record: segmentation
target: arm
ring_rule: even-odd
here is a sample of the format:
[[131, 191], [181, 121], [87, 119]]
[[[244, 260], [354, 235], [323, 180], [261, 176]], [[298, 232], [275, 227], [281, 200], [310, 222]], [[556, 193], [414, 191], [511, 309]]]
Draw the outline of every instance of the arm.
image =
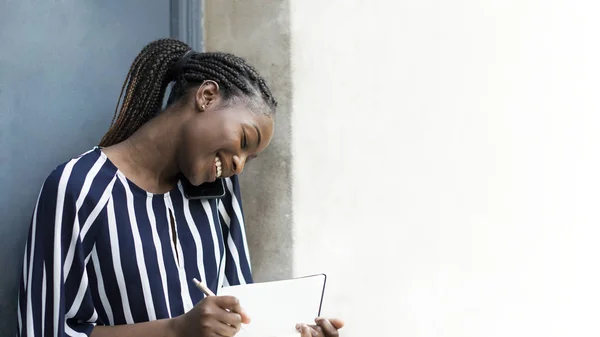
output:
[[164, 320], [159, 320], [147, 322], [128, 325], [112, 326], [96, 326], [92, 332], [91, 337], [148, 337], [176, 337], [174, 322], [174, 319], [162, 319]]
[[96, 326], [92, 333], [91, 337], [164, 337], [193, 336], [212, 337], [223, 336], [230, 337], [235, 335], [240, 329], [242, 323], [248, 323], [249, 319], [241, 307], [237, 299], [229, 296], [209, 296], [204, 299], [189, 312], [176, 318], [153, 321], [128, 325], [112, 326]]
[[23, 267], [22, 281], [20, 285], [18, 312], [19, 336], [86, 336], [90, 334], [98, 319], [89, 288], [84, 255], [80, 235], [79, 218], [77, 212], [79, 189], [78, 182], [69, 180], [75, 161], [71, 161], [52, 172], [43, 185], [33, 215], [28, 236]]

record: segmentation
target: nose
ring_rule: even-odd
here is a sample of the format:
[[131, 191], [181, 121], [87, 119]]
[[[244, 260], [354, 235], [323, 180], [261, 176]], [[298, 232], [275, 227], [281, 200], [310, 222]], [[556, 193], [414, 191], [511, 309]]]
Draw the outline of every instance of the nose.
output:
[[242, 173], [246, 162], [246, 156], [233, 156], [233, 170], [235, 175], [238, 175]]

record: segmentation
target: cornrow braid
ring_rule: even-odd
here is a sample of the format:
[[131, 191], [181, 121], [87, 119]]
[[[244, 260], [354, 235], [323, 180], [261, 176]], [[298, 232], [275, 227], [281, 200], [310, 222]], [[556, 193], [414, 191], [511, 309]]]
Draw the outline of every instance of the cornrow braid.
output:
[[180, 99], [191, 87], [199, 85], [208, 79], [218, 83], [224, 103], [228, 103], [234, 99], [241, 100], [253, 111], [274, 114], [277, 107], [277, 103], [268, 87], [257, 71], [242, 58], [226, 53], [194, 53], [186, 43], [173, 39], [161, 39], [150, 43], [142, 49], [133, 62], [123, 85], [115, 110], [111, 126], [100, 142], [100, 146], [109, 146], [120, 142], [128, 138], [142, 126], [160, 112], [167, 87], [171, 81], [175, 81], [168, 101], [168, 105]]
[[254, 68], [248, 64], [244, 59], [228, 53], [194, 53], [185, 64], [181, 74], [182, 78], [175, 85], [172, 92], [172, 99], [177, 98], [183, 94], [187, 89], [186, 85], [190, 83], [197, 84], [201, 83], [206, 80], [213, 80], [218, 83], [225, 100], [229, 99], [233, 96], [240, 96], [244, 98], [257, 99], [267, 105], [267, 109], [269, 113], [274, 113], [277, 107], [277, 103], [265, 82]]

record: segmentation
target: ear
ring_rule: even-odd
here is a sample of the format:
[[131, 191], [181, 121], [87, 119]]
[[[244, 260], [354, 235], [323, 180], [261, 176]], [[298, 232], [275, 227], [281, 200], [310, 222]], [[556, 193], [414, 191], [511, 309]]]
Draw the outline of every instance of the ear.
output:
[[206, 110], [212, 106], [216, 106], [216, 102], [220, 97], [220, 91], [218, 83], [212, 80], [207, 80], [202, 83], [198, 88], [195, 96], [196, 108], [201, 112]]

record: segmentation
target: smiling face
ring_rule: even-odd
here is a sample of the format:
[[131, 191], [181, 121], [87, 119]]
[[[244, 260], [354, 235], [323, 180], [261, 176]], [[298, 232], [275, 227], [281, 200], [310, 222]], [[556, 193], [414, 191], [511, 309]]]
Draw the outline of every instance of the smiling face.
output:
[[182, 147], [179, 152], [178, 159], [181, 173], [194, 185], [215, 181], [219, 177], [228, 177], [242, 173], [246, 163], [260, 154], [269, 144], [272, 138], [274, 129], [274, 122], [272, 117], [266, 114], [253, 112], [242, 102], [224, 105], [216, 83], [208, 81], [198, 88], [194, 99], [195, 111], [184, 123], [182, 131]]

